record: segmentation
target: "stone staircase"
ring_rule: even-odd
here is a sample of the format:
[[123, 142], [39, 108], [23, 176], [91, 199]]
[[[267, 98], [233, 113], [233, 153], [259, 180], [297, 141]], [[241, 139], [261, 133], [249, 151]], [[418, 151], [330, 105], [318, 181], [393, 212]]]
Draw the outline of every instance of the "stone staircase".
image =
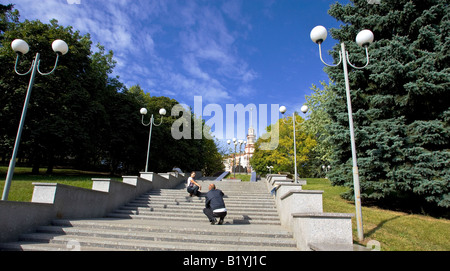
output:
[[35, 233], [21, 234], [19, 242], [0, 244], [0, 250], [85, 250], [89, 251], [98, 250], [192, 250], [196, 251], [217, 250], [237, 251], [292, 250], [297, 250], [297, 245], [292, 233], [281, 225], [275, 201], [271, 196], [264, 182], [239, 182], [225, 181], [221, 182], [205, 181], [198, 181], [202, 186], [202, 192], [207, 193], [209, 183], [213, 183], [227, 195], [224, 199], [228, 212], [224, 225], [211, 225], [203, 212], [205, 197], [189, 197], [183, 184], [174, 189], [164, 189], [152, 190], [110, 213], [105, 218], [74, 220], [61, 219], [52, 221], [51, 225], [38, 227]]

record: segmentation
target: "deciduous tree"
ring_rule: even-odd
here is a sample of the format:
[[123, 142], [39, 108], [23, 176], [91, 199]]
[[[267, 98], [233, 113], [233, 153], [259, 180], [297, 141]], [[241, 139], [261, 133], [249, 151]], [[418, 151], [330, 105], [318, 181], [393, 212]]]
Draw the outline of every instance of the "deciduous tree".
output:
[[[268, 133], [273, 129], [278, 129], [278, 132], [273, 133], [279, 135], [279, 146], [274, 150], [265, 150], [260, 147], [263, 142], [270, 142], [270, 138], [260, 137], [255, 144], [255, 152], [251, 160], [252, 168], [260, 174], [265, 174], [270, 173], [266, 166], [274, 166], [272, 172], [287, 172], [294, 173], [294, 147], [293, 128], [292, 121], [293, 117], [292, 116], [285, 119], [280, 119], [277, 124], [267, 127]], [[297, 168], [299, 176], [309, 177], [312, 168], [310, 163], [311, 159], [311, 151], [316, 145], [316, 140], [302, 128], [304, 124], [304, 119], [296, 114], [296, 138], [297, 160]]]

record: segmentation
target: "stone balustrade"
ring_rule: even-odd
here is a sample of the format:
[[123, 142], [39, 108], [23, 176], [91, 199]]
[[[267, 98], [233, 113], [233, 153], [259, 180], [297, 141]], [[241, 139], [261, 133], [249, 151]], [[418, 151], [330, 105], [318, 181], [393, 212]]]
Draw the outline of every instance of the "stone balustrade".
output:
[[301, 180], [297, 183], [295, 183], [285, 175], [279, 174], [270, 174], [266, 176], [267, 185], [269, 190], [275, 198], [282, 225], [287, 227], [292, 231], [297, 242], [297, 247], [302, 250], [353, 250], [352, 225], [351, 219], [354, 215], [353, 214], [333, 213], [324, 213], [322, 195], [324, 191], [312, 190], [303, 190], [301, 185], [306, 185], [306, 180]]
[[78, 219], [102, 217], [120, 206], [153, 189], [171, 188], [175, 187], [186, 180], [185, 174], [181, 173], [177, 174], [168, 173], [160, 174], [149, 172], [139, 174], [141, 176], [123, 176], [123, 182], [110, 179], [93, 179], [93, 184], [92, 189], [87, 189], [54, 183], [33, 183], [34, 190], [31, 202], [22, 202], [0, 201], [0, 242], [6, 242], [15, 241], [20, 234], [34, 231], [38, 226], [45, 225], [56, 219]]

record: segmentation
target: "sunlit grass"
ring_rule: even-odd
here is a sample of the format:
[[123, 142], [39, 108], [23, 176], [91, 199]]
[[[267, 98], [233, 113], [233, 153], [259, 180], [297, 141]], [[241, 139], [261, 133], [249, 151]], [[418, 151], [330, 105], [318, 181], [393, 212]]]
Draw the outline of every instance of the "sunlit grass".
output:
[[[362, 210], [364, 233], [365, 240], [361, 243], [365, 245], [371, 240], [375, 240], [381, 243], [381, 250], [388, 251], [450, 251], [450, 221], [446, 219], [439, 219], [427, 216], [406, 213], [387, 210], [374, 207], [367, 207], [363, 206]], [[355, 207], [353, 203], [341, 198], [339, 195], [347, 191], [345, 187], [336, 186], [332, 186], [327, 179], [307, 179], [307, 185], [302, 189], [313, 190], [323, 190], [323, 204], [324, 212], [355, 213]], [[354, 242], [358, 243], [356, 227], [356, 219], [352, 217]]]
[[[15, 170], [8, 197], [8, 201], [30, 202], [33, 194], [34, 187], [32, 183], [38, 182], [47, 183], [58, 183], [73, 186], [90, 189], [92, 188], [92, 178], [101, 177], [105, 177], [104, 174], [95, 172], [82, 171], [70, 169], [54, 169], [53, 174], [49, 175], [45, 174], [45, 169], [41, 169], [39, 175], [30, 174], [32, 169], [28, 168], [17, 167]], [[3, 193], [7, 171], [7, 167], [0, 167], [0, 191], [2, 195]]]
[[251, 177], [251, 174], [237, 174], [231, 173], [225, 178], [228, 179], [241, 179], [242, 182], [249, 182]]

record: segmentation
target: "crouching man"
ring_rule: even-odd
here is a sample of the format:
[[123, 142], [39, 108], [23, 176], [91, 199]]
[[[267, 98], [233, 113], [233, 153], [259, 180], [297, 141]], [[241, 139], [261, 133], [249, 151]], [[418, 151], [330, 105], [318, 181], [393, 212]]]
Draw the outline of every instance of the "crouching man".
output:
[[220, 219], [218, 223], [219, 225], [223, 224], [224, 219], [227, 214], [227, 212], [223, 198], [224, 194], [221, 190], [217, 189], [216, 188], [214, 184], [210, 184], [209, 187], [209, 191], [206, 195], [205, 207], [203, 210], [204, 214], [207, 216], [212, 225], [216, 224], [217, 222], [216, 217], [220, 218]]

